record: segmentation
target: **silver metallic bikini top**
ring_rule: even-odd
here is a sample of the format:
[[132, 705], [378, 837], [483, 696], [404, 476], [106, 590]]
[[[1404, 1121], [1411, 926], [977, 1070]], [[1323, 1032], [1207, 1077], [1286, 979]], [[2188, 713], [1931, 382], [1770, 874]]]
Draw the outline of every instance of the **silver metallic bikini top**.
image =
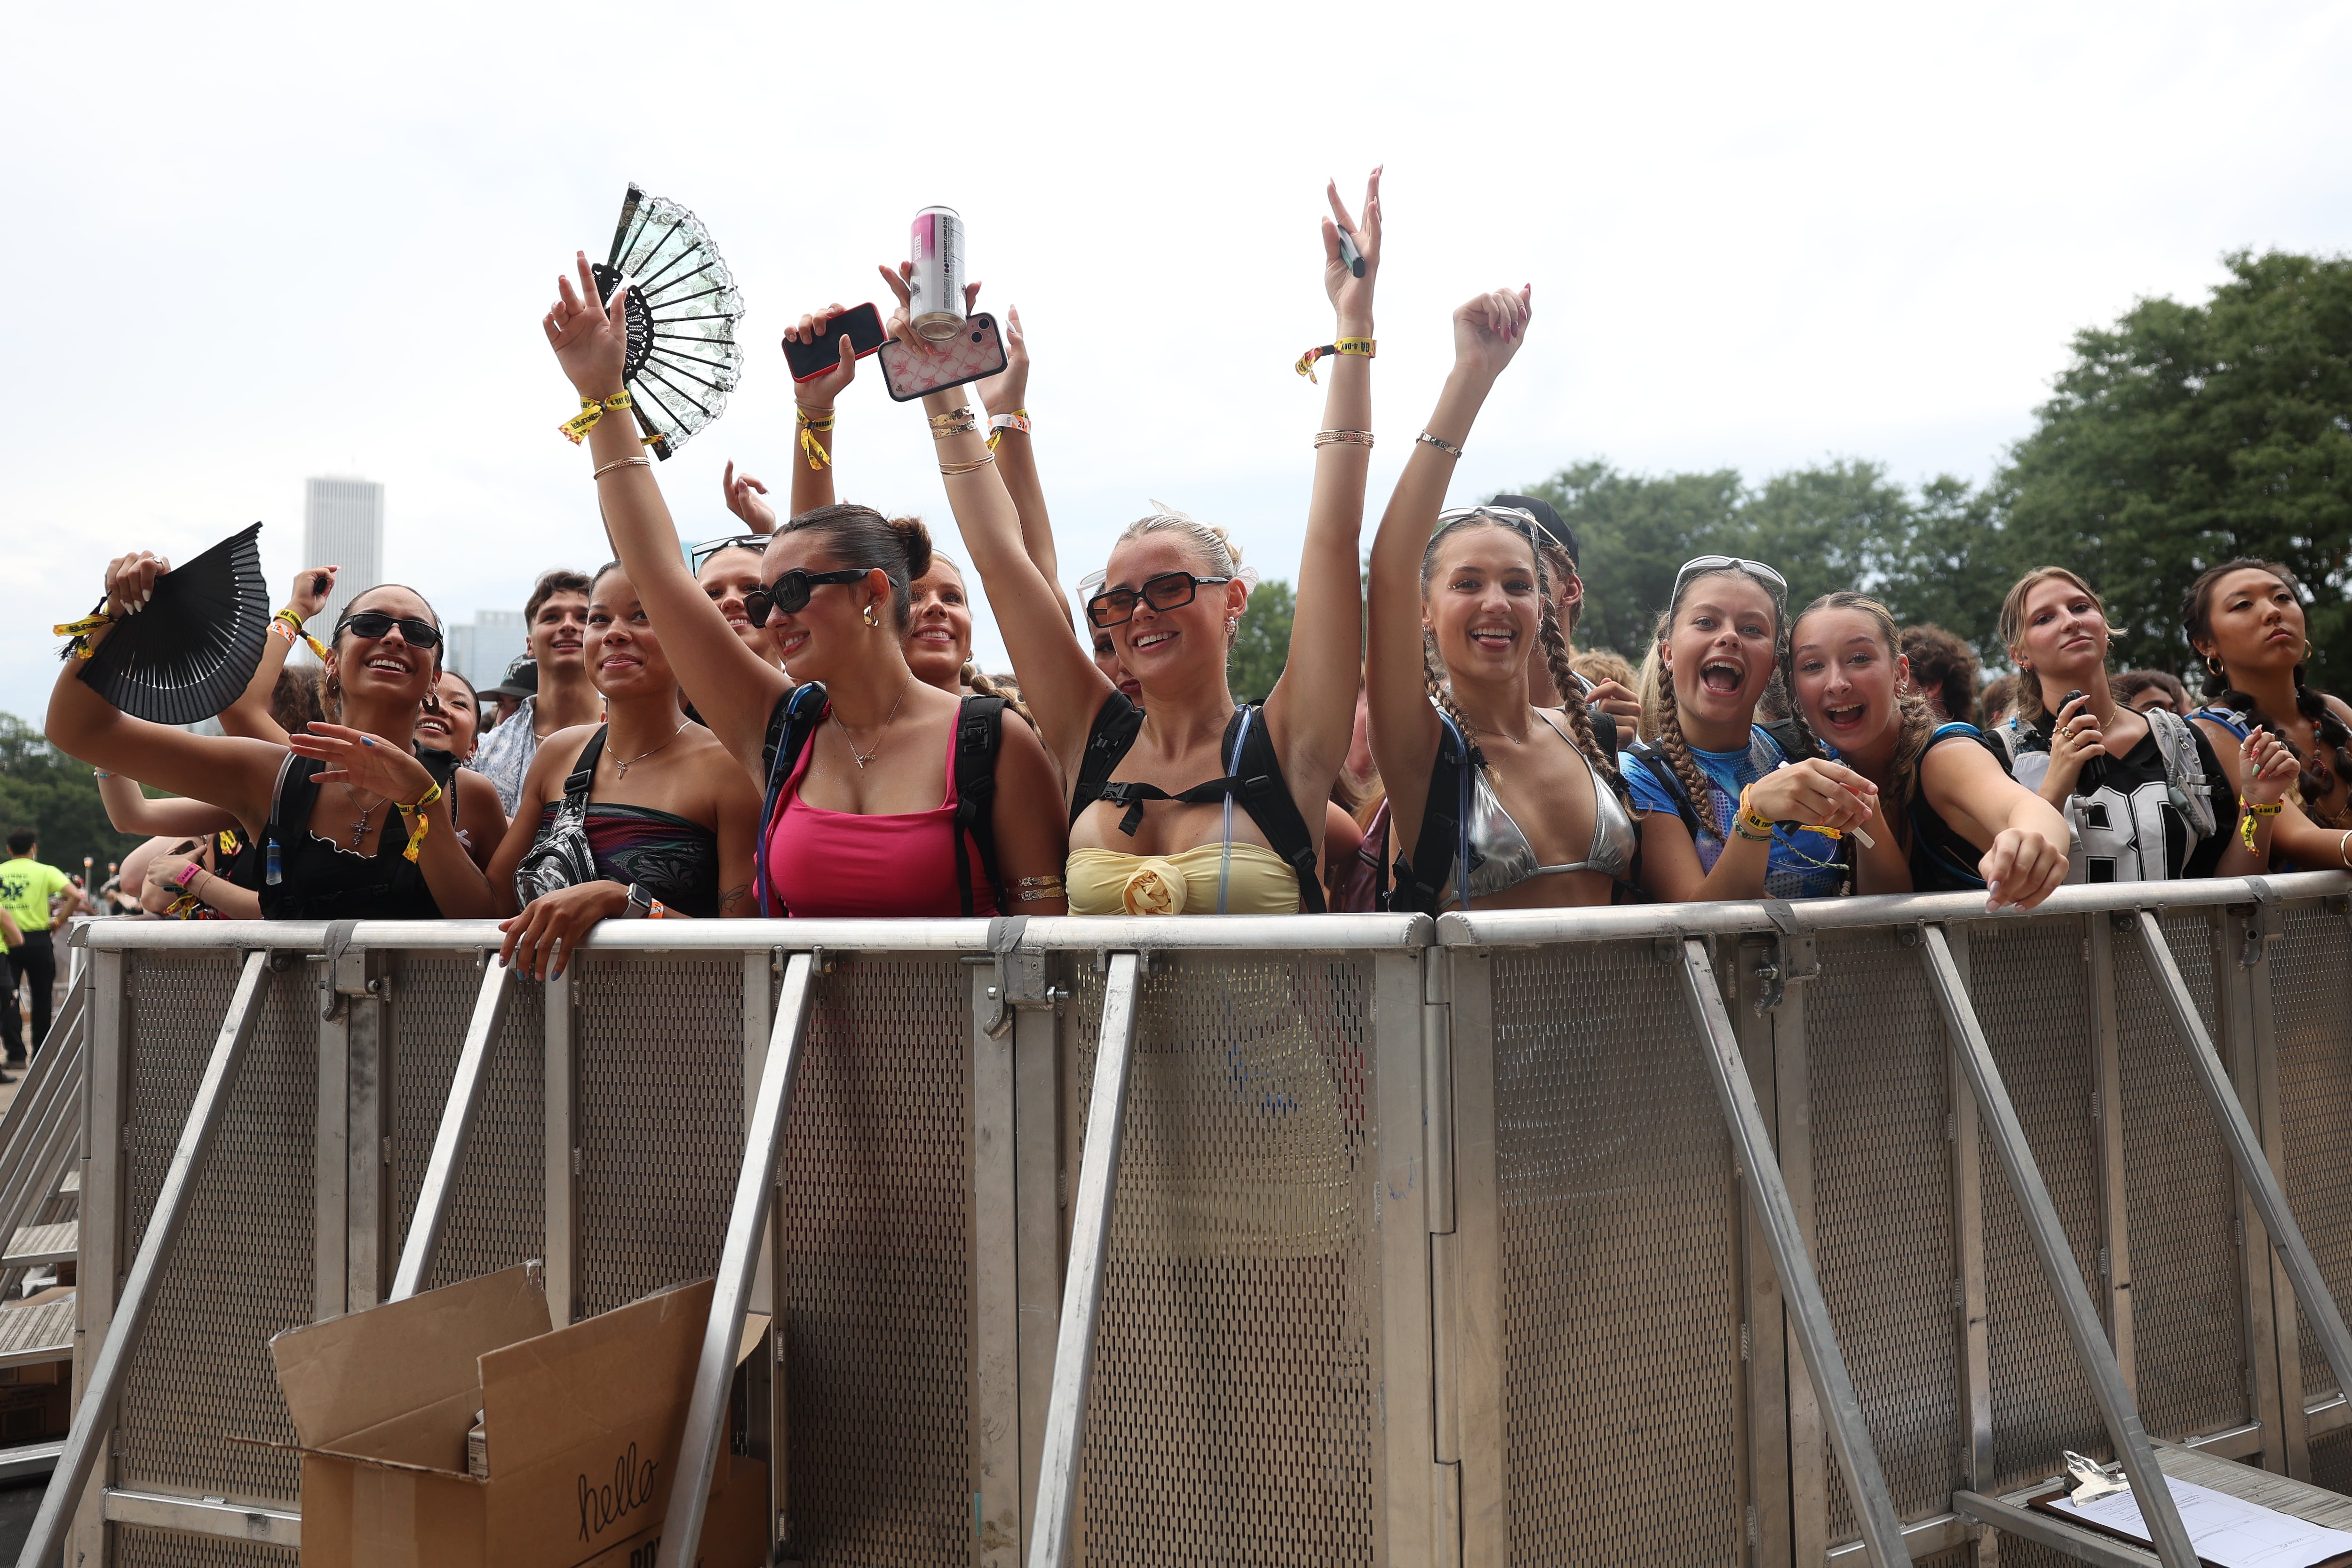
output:
[[[1539, 876], [1590, 870], [1622, 881], [1630, 876], [1637, 841], [1634, 825], [1620, 797], [1600, 779], [1580, 750], [1577, 754], [1591, 782], [1595, 805], [1594, 833], [1586, 858], [1570, 864], [1541, 866], [1524, 832], [1500, 802], [1483, 769], [1473, 769], [1468, 839], [1468, 897], [1475, 900], [1497, 895]], [[1440, 901], [1456, 901], [1463, 857], [1457, 854], [1455, 867]], [[1538, 716], [1566, 741], [1566, 734], [1539, 711]]]

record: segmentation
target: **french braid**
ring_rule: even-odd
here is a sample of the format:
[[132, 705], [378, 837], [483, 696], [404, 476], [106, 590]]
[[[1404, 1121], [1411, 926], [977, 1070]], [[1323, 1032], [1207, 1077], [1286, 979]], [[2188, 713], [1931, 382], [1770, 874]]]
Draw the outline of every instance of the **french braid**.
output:
[[1576, 745], [1594, 774], [1617, 794], [1622, 801], [1630, 804], [1630, 791], [1613, 755], [1599, 746], [1587, 702], [1570, 661], [1569, 647], [1548, 586], [1542, 583], [1542, 556], [1538, 551], [1539, 643]]
[[1691, 756], [1679, 723], [1678, 702], [1671, 676], [1660, 682], [1659, 700], [1660, 719], [1656, 745], [1685, 788], [1693, 809], [1700, 813], [1703, 826], [1711, 824], [1711, 815], [1704, 806], [1708, 798], [1708, 781]]
[[959, 682], [964, 689], [979, 695], [1003, 698], [1007, 707], [1034, 729], [1035, 721], [1024, 699], [1015, 691], [1000, 685], [996, 679], [982, 671], [974, 661], [968, 658], [963, 664], [959, 675]]

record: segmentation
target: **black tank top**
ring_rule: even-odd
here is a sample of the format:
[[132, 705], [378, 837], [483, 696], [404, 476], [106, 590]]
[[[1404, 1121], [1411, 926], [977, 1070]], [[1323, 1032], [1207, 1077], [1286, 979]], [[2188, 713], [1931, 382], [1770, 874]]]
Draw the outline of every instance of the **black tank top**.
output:
[[[290, 754], [280, 774], [264, 841], [247, 855], [264, 868], [258, 891], [265, 920], [435, 920], [442, 917], [419, 866], [404, 858], [409, 838], [404, 818], [387, 803], [378, 808], [390, 814], [383, 825], [374, 855], [360, 854], [316, 835], [309, 826], [320, 788], [314, 777], [327, 763]], [[414, 752], [451, 800], [454, 823], [456, 759], [447, 753], [417, 747]], [[269, 881], [266, 868], [274, 846], [278, 868], [278, 880]]]

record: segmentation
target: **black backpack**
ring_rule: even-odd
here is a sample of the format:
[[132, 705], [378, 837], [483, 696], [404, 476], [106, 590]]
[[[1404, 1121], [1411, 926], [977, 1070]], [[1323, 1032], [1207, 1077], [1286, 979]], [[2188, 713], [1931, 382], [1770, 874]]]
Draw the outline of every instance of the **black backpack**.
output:
[[[994, 797], [1005, 700], [1002, 697], [966, 695], [959, 715], [954, 768], [957, 805], [951, 824], [961, 912], [968, 917], [982, 912], [975, 910], [969, 857], [963, 852], [963, 836], [969, 834], [979, 850], [990, 884], [1002, 888], [991, 807]], [[812, 733], [829, 710], [824, 686], [811, 681], [781, 697], [772, 710], [762, 749], [767, 781], [755, 849], [754, 882], [761, 916], [773, 918], [767, 854], [770, 835], [783, 788]]]
[[1277, 856], [1292, 866], [1299, 888], [1302, 911], [1326, 913], [1327, 904], [1318, 875], [1314, 838], [1284, 779], [1259, 703], [1238, 705], [1224, 732], [1221, 751], [1233, 772], [1174, 795], [1146, 784], [1108, 782], [1139, 734], [1144, 711], [1121, 694], [1113, 690], [1097, 711], [1072, 791], [1070, 823], [1098, 799], [1125, 806], [1120, 831], [1131, 835], [1141, 820], [1143, 803], [1153, 799], [1199, 805], [1233, 796], [1260, 829]]

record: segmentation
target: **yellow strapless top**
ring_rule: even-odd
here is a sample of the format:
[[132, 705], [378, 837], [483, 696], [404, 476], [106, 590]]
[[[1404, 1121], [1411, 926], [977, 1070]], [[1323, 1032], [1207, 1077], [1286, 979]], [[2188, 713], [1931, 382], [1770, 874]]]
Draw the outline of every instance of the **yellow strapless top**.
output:
[[[1075, 915], [1218, 913], [1218, 887], [1225, 845], [1212, 842], [1167, 857], [1132, 855], [1096, 848], [1070, 850], [1066, 868], [1068, 913]], [[1296, 914], [1301, 908], [1297, 878], [1291, 867], [1269, 848], [1239, 841], [1232, 845], [1224, 911], [1233, 914]]]

